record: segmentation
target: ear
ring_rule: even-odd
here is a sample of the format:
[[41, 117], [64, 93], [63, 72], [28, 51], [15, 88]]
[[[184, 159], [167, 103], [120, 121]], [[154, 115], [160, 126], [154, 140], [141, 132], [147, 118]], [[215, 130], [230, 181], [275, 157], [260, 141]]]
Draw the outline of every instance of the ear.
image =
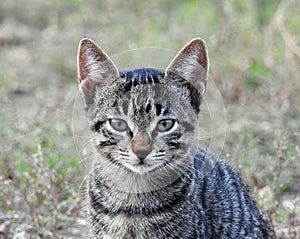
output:
[[182, 79], [189, 84], [193, 88], [197, 90], [201, 98], [205, 92], [208, 72], [208, 56], [205, 42], [200, 38], [195, 38], [185, 45], [174, 58], [169, 65], [166, 70], [166, 75], [173, 75], [176, 82], [176, 76]]
[[109, 84], [114, 80], [119, 77], [119, 73], [116, 67], [107, 54], [103, 51], [91, 40], [87, 38], [85, 38], [80, 41], [78, 53], [78, 77], [80, 89], [84, 98], [85, 102], [87, 106], [94, 101], [95, 92], [97, 87], [105, 86]]

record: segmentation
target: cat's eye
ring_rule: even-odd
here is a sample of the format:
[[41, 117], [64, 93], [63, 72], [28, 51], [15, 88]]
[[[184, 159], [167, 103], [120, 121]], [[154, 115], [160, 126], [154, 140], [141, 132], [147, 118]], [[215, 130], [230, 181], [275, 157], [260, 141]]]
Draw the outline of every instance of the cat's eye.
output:
[[128, 125], [127, 125], [126, 121], [125, 121], [121, 119], [110, 119], [109, 122], [111, 126], [114, 130], [119, 131], [121, 132], [126, 130], [128, 129]]
[[162, 120], [161, 120], [157, 123], [157, 127], [158, 131], [162, 132], [166, 132], [170, 130], [174, 127], [176, 121], [174, 120], [176, 119], [164, 119]]

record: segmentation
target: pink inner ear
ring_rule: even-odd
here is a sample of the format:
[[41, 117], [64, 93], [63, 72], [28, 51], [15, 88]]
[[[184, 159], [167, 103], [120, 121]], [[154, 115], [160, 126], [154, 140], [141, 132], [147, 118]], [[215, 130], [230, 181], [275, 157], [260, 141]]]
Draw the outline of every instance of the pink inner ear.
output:
[[81, 80], [81, 87], [84, 92], [89, 94], [91, 94], [89, 95], [94, 94], [95, 91], [97, 86], [101, 86], [101, 83], [100, 82], [96, 82], [92, 80], [88, 79], [82, 82]]
[[197, 39], [192, 42], [187, 46], [183, 49], [182, 54], [183, 54], [182, 56], [183, 58], [187, 56], [187, 55], [189, 56], [196, 55], [198, 63], [207, 71], [208, 65], [207, 55], [206, 52], [206, 48], [203, 41]]
[[[206, 48], [205, 44], [203, 40], [199, 38], [198, 38], [196, 39], [195, 39], [190, 42], [185, 46], [183, 48], [173, 60], [170, 64], [167, 69], [169, 71], [173, 71], [180, 74], [187, 75], [193, 73], [194, 69], [196, 71], [203, 71], [207, 72], [208, 68], [208, 60]], [[206, 80], [206, 73], [204, 77], [198, 77], [197, 76], [198, 80], [205, 82]], [[197, 68], [198, 63], [202, 68], [202, 69]], [[193, 69], [190, 68], [195, 68]]]
[[86, 52], [83, 47], [82, 49], [81, 47], [79, 54], [79, 63], [78, 61], [79, 67], [78, 65], [79, 69], [79, 83], [80, 83], [87, 78], [88, 74], [89, 74], [89, 70], [87, 66], [87, 61]]

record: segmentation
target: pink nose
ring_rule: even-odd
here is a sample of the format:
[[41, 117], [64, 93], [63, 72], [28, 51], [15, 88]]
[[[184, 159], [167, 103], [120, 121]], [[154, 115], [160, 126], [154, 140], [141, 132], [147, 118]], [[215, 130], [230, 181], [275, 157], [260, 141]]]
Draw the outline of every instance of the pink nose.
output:
[[149, 138], [144, 136], [134, 136], [131, 142], [131, 150], [135, 153], [138, 158], [143, 159], [147, 157], [147, 155], [149, 155], [152, 150], [152, 146]]

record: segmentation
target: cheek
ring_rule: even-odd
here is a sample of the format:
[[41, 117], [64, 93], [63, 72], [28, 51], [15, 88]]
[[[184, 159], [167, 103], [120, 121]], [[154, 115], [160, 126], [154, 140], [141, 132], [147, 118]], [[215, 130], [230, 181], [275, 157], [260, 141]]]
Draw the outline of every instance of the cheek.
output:
[[167, 141], [168, 141], [166, 136], [162, 137], [163, 136], [159, 137], [161, 136], [156, 136], [153, 140], [153, 146], [155, 150], [167, 150]]

